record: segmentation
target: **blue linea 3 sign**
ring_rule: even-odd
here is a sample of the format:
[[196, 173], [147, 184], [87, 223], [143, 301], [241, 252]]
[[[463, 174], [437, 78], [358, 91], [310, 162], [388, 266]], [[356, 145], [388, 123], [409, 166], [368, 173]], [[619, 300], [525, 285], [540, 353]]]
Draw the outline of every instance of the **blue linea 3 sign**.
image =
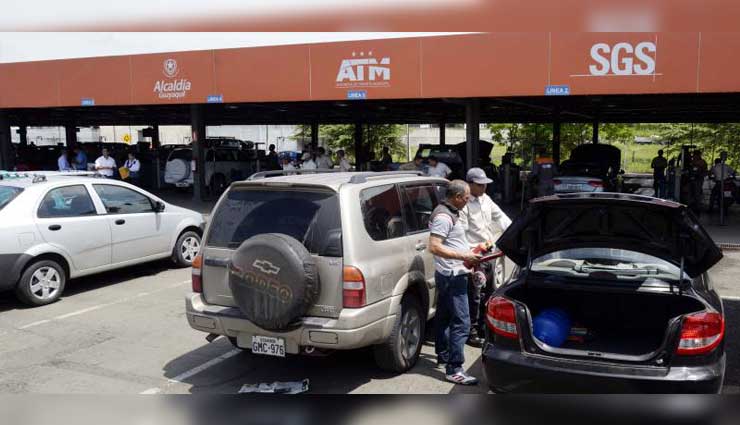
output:
[[223, 103], [223, 95], [221, 94], [217, 94], [219, 95], [208, 95], [206, 101], [207, 99], [207, 103]]
[[545, 96], [567, 96], [571, 94], [569, 85], [548, 85], [545, 89]]
[[95, 106], [95, 99], [91, 98], [82, 98], [81, 101], [81, 106]]
[[367, 91], [363, 90], [349, 90], [351, 91], [347, 91], [347, 99], [352, 100], [360, 100], [367, 99]]

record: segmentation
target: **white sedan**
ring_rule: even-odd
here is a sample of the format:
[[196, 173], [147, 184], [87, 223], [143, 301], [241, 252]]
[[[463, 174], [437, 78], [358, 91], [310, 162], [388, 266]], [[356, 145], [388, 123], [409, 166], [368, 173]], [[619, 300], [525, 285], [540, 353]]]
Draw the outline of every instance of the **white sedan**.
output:
[[52, 303], [60, 298], [69, 279], [169, 257], [177, 266], [188, 267], [199, 252], [204, 219], [200, 213], [168, 204], [152, 194], [127, 183], [96, 177], [62, 173], [26, 174], [0, 173], [0, 290], [13, 290], [21, 301], [34, 306]]

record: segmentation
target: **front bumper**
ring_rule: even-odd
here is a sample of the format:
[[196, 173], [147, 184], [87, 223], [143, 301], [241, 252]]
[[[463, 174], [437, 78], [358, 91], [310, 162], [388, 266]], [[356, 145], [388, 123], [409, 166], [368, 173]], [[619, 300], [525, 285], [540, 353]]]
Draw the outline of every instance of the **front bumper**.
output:
[[717, 393], [721, 390], [725, 369], [725, 354], [714, 364], [699, 366], [664, 368], [627, 366], [584, 361], [568, 360], [527, 354], [514, 350], [497, 348], [487, 343], [483, 351], [484, 374], [490, 388], [497, 392], [575, 393]]
[[286, 353], [299, 354], [305, 346], [325, 349], [346, 350], [370, 346], [383, 342], [389, 337], [396, 320], [397, 311], [392, 311], [393, 299], [393, 297], [359, 309], [343, 309], [338, 319], [319, 317], [302, 317], [300, 325], [284, 331], [271, 331], [263, 329], [246, 319], [238, 308], [218, 306], [206, 304], [201, 293], [187, 293], [186, 298], [186, 314], [188, 322], [192, 328], [204, 332], [237, 338], [237, 342], [240, 347], [250, 348], [252, 337], [256, 335], [281, 338], [285, 340]]

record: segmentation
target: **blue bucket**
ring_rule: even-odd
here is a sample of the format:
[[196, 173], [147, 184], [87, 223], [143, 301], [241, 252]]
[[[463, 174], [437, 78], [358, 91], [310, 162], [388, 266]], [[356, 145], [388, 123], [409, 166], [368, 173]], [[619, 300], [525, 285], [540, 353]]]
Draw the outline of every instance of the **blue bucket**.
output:
[[535, 337], [539, 340], [550, 346], [558, 348], [562, 346], [568, 338], [571, 326], [571, 320], [567, 312], [560, 308], [548, 308], [540, 312], [533, 320], [533, 332]]

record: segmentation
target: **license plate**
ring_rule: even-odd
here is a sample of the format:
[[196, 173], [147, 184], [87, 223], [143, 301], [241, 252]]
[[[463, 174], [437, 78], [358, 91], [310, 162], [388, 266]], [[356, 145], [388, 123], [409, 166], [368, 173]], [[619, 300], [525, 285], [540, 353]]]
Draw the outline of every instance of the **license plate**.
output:
[[178, 187], [189, 187], [190, 185], [189, 183], [183, 182], [182, 182], [175, 183], [175, 186]]
[[730, 191], [724, 191], [724, 197], [732, 197], [732, 192]]
[[573, 184], [567, 184], [563, 186], [565, 186], [565, 190], [572, 191], [578, 191], [582, 190], [582, 186], [581, 185]]
[[281, 357], [285, 357], [285, 341], [281, 338], [261, 336], [253, 336], [252, 341], [252, 352], [256, 354], [260, 354]]

